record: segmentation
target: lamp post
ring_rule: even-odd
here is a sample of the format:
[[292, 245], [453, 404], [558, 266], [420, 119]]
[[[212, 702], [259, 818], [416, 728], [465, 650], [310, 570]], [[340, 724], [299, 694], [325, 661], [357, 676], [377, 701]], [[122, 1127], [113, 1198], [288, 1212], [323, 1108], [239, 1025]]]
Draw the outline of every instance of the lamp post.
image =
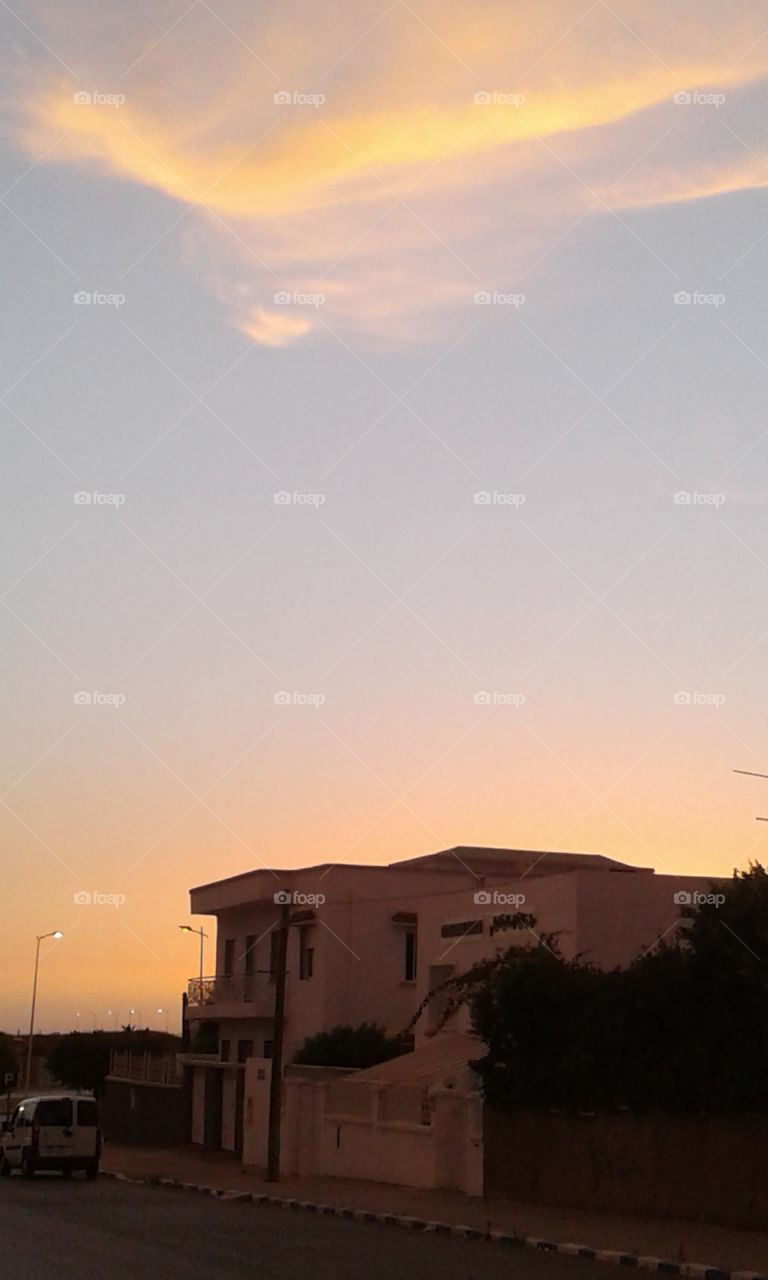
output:
[[36, 937], [36, 948], [30, 1019], [30, 1026], [28, 1042], [25, 1078], [25, 1090], [29, 1089], [30, 1083], [36, 1002], [36, 998], [39, 964], [40, 946], [41, 942], [48, 937], [58, 940], [64, 935], [59, 929]]
[[202, 1004], [203, 998], [204, 955], [204, 940], [207, 936], [202, 928], [196, 929], [188, 925], [183, 924], [178, 927], [182, 931], [197, 935], [199, 935], [200, 940], [199, 959], [199, 999]]

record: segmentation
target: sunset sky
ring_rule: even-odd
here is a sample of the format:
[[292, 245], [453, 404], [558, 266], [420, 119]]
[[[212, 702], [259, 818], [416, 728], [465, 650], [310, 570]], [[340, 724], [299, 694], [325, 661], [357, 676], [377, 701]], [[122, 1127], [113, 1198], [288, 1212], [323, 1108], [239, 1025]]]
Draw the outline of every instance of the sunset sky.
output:
[[[175, 1026], [181, 991], [197, 963], [194, 939], [183, 933], [190, 886], [261, 866], [391, 861], [462, 843], [597, 852], [664, 871], [721, 875], [767, 854], [768, 782], [734, 776], [733, 767], [767, 771], [764, 676], [768, 647], [767, 17], [764, 4], [478, 0], [473, 6], [448, 0], [264, 0], [16, 0], [0, 4], [2, 127], [0, 189], [4, 291], [2, 359], [3, 645], [1, 1029], [26, 1026], [36, 935], [61, 928], [62, 941], [44, 944], [38, 1024], [43, 1031], [140, 1020]], [[80, 890], [125, 901], [76, 903]]]

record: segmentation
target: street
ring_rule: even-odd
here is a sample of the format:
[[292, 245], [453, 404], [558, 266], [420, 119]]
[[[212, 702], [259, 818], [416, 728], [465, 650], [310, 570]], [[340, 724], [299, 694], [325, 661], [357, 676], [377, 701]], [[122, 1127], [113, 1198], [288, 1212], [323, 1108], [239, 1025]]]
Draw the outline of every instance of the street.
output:
[[8, 1280], [80, 1280], [125, 1280], [125, 1276], [152, 1275], [184, 1276], [186, 1280], [302, 1280], [309, 1275], [315, 1280], [396, 1280], [416, 1272], [422, 1280], [561, 1280], [605, 1280], [612, 1272], [603, 1264], [390, 1227], [238, 1202], [227, 1202], [187, 1192], [128, 1185], [102, 1178], [92, 1185], [77, 1177], [68, 1182], [51, 1174], [27, 1182], [16, 1176], [0, 1181], [0, 1233], [4, 1239], [3, 1274]]

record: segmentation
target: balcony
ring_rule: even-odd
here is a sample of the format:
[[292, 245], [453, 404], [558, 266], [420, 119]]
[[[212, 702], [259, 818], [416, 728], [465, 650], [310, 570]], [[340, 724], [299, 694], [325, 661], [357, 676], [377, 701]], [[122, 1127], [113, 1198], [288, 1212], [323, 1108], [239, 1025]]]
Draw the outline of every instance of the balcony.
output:
[[187, 1018], [192, 1019], [215, 1019], [227, 1017], [272, 1017], [274, 1005], [274, 984], [267, 973], [220, 975], [189, 979], [187, 991]]

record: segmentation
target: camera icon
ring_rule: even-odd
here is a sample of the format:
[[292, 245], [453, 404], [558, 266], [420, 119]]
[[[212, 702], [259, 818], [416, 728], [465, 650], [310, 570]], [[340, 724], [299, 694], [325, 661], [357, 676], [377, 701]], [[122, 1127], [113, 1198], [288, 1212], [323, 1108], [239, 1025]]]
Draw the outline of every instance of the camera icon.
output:
[[688, 491], [677, 491], [674, 495], [674, 503], [677, 505], [691, 505], [692, 501], [692, 494]]
[[478, 691], [473, 696], [473, 702], [477, 705], [490, 705], [492, 700], [491, 694], [486, 691]]
[[86, 105], [92, 103], [92, 93], [85, 91], [80, 91], [73, 94], [73, 102], [77, 105]]
[[273, 696], [273, 701], [275, 705], [288, 705], [291, 701], [291, 695], [286, 691], [278, 691]]
[[488, 491], [479, 491], [474, 493], [473, 500], [476, 505], [490, 505], [492, 494]]
[[273, 102], [277, 105], [283, 105], [290, 104], [292, 97], [291, 93], [287, 91], [278, 91], [273, 96]]
[[288, 491], [278, 491], [273, 494], [273, 502], [278, 505], [286, 505], [291, 503], [292, 497]]
[[492, 99], [492, 95], [486, 91], [479, 91], [474, 94], [473, 100], [476, 105], [487, 105], [491, 103]]
[[273, 896], [275, 905], [288, 905], [291, 903], [292, 897], [291, 893], [286, 890], [276, 891]]
[[674, 305], [690, 305], [692, 301], [692, 294], [687, 291], [679, 291], [674, 293], [673, 298]]
[[679, 691], [673, 695], [673, 703], [676, 705], [691, 705], [692, 701], [692, 694], [688, 691]]
[[92, 902], [92, 894], [87, 891], [78, 891], [73, 894], [73, 901], [75, 905], [90, 905]]
[[675, 892], [673, 899], [674, 903], [679, 906], [687, 906], [692, 904], [692, 894], [683, 890]]
[[90, 705], [93, 700], [92, 693], [85, 691], [77, 691], [72, 698], [75, 705]]
[[73, 500], [76, 505], [89, 505], [92, 501], [92, 494], [85, 491], [79, 491], [73, 495]]
[[273, 302], [278, 305], [289, 305], [292, 300], [292, 295], [287, 291], [278, 291], [273, 296]]
[[91, 303], [92, 299], [91, 293], [87, 291], [79, 291], [74, 294], [73, 299], [75, 305], [87, 305]]
[[473, 300], [476, 305], [489, 305], [492, 301], [492, 294], [488, 291], [476, 291], [473, 296]]
[[492, 896], [489, 890], [479, 890], [474, 893], [473, 898], [475, 905], [488, 906], [492, 904]]
[[679, 91], [674, 94], [674, 103], [678, 105], [691, 105], [693, 98], [691, 91]]

